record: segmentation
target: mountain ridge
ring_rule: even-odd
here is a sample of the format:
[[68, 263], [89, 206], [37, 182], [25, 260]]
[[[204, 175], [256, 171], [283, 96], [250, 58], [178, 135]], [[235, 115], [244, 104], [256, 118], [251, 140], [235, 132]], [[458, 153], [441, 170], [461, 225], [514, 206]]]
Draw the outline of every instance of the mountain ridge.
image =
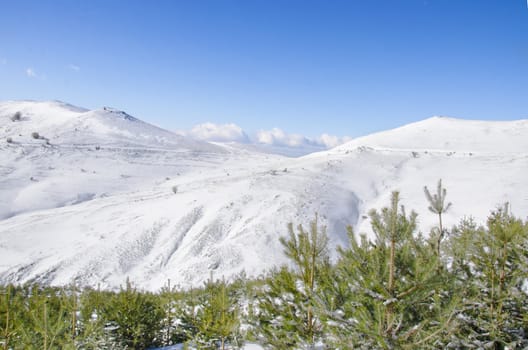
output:
[[[473, 120], [434, 116], [429, 118], [392, 129], [375, 133], [354, 139], [342, 145], [336, 147], [335, 150], [347, 150], [362, 146], [382, 148], [401, 149], [421, 149], [455, 151], [482, 151], [517, 152], [528, 149], [528, 140], [524, 137], [528, 132], [528, 119], [524, 119], [509, 121], [493, 121]], [[473, 137], [477, 139], [480, 143], [471, 142]], [[492, 139], [487, 142], [483, 136], [487, 136]]]
[[[0, 126], [3, 130], [5, 136], [11, 137], [14, 142], [31, 140], [31, 132], [37, 132], [54, 144], [82, 144], [133, 145], [189, 149], [196, 151], [200, 150], [216, 152], [223, 152], [222, 148], [207, 143], [194, 140], [176, 134], [133, 117], [123, 111], [107, 107], [92, 110], [76, 107], [60, 101], [52, 101], [36, 102], [26, 101], [20, 102], [11, 101], [7, 102], [0, 102]], [[20, 121], [13, 122], [8, 118], [18, 112], [21, 114]]]

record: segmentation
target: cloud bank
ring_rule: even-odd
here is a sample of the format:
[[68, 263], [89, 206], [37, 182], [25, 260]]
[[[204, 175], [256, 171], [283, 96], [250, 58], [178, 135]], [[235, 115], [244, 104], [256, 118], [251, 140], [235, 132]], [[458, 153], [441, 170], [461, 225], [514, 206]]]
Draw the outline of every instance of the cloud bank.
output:
[[348, 136], [340, 137], [324, 133], [318, 137], [317, 140], [318, 143], [325, 146], [327, 148], [333, 148], [352, 140], [352, 138]]
[[250, 137], [242, 128], [237, 125], [232, 123], [226, 124], [216, 124], [208, 122], [202, 124], [198, 124], [188, 131], [177, 131], [177, 133], [186, 136], [202, 141], [219, 142], [233, 142], [269, 148], [285, 148], [299, 150], [294, 154], [303, 154], [332, 148], [351, 140], [349, 136], [342, 137], [331, 135], [324, 133], [315, 138], [308, 137], [298, 134], [292, 133], [288, 133], [279, 128], [274, 128], [270, 130], [260, 130]]
[[256, 135], [256, 140], [258, 143], [272, 146], [278, 146], [298, 148], [303, 147], [316, 147], [324, 149], [330, 149], [351, 140], [353, 138], [346, 136], [340, 137], [324, 133], [315, 138], [311, 138], [298, 134], [289, 134], [278, 128], [274, 128], [270, 130], [260, 130]]
[[208, 122], [196, 125], [189, 131], [178, 131], [179, 134], [185, 135], [201, 141], [222, 142], [229, 142], [250, 143], [250, 140], [248, 136], [240, 127], [233, 123], [223, 124], [216, 124]]
[[278, 128], [274, 128], [271, 130], [261, 130], [257, 132], [256, 137], [256, 141], [261, 144], [277, 146], [300, 147], [304, 145], [314, 145], [315, 143], [311, 140], [301, 135], [297, 134], [288, 134], [282, 130]]

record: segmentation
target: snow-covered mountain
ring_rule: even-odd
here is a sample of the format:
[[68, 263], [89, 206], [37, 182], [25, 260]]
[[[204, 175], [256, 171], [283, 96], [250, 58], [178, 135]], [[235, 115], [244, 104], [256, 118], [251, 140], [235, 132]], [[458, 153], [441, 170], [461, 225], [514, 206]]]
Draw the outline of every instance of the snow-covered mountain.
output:
[[[88, 111], [57, 102], [0, 102], [0, 152], [0, 194], [2, 198], [0, 209], [0, 280], [17, 282], [36, 281], [57, 284], [75, 283], [110, 288], [118, 286], [128, 277], [141, 287], [154, 290], [165, 284], [168, 278], [183, 285], [197, 284], [208, 278], [211, 271], [217, 276], [229, 277], [243, 270], [252, 276], [285, 261], [277, 238], [286, 233], [286, 223], [306, 224], [318, 213], [330, 236], [332, 245], [347, 244], [345, 226], [351, 223], [357, 231], [370, 232], [366, 211], [387, 205], [391, 190], [401, 190], [404, 205], [418, 212], [422, 230], [427, 231], [435, 222], [435, 216], [429, 213], [423, 191], [424, 184], [434, 189], [440, 177], [448, 190], [448, 200], [454, 203], [444, 220], [450, 226], [466, 215], [471, 215], [482, 222], [492, 209], [508, 200], [516, 215], [525, 216], [528, 212], [528, 121], [500, 122], [468, 121], [436, 117], [396, 129], [356, 139], [329, 151], [316, 153], [300, 158], [288, 158], [225, 146], [193, 141], [147, 124], [118, 111], [107, 109]], [[21, 121], [11, 121], [11, 115], [21, 110]], [[48, 140], [32, 138], [31, 132], [37, 132]]]
[[[92, 111], [77, 107], [58, 101], [45, 102], [23, 101], [0, 102], [0, 116], [3, 116], [0, 123], [5, 136], [10, 136], [15, 143], [33, 143], [32, 132], [38, 132], [41, 137], [48, 140], [50, 144], [56, 145], [87, 146], [91, 145], [96, 146], [116, 147], [170, 148], [184, 151], [215, 152], [219, 149], [207, 143], [195, 141], [154, 126], [137, 119], [124, 112], [107, 107]], [[8, 117], [13, 116], [16, 112], [20, 112], [20, 120], [14, 122]]]
[[528, 138], [526, 137], [528, 129], [528, 120], [506, 121], [486, 121], [464, 120], [437, 116], [426, 120], [410, 124], [391, 130], [377, 133], [355, 139], [336, 148], [336, 150], [345, 150], [365, 146], [379, 149], [383, 148], [403, 150], [417, 150], [465, 152], [516, 153], [528, 150]]
[[[228, 151], [224, 148], [186, 138], [143, 122], [123, 112], [107, 108], [90, 111], [59, 102], [28, 102], [0, 102], [0, 133], [2, 140], [0, 147], [2, 158], [0, 165], [0, 191], [2, 195], [0, 206], [0, 219], [33, 210], [59, 207], [123, 191], [127, 192], [165, 180], [168, 176], [185, 173], [190, 169], [195, 170], [203, 164], [220, 164], [228, 157]], [[11, 120], [18, 111], [20, 120]]]

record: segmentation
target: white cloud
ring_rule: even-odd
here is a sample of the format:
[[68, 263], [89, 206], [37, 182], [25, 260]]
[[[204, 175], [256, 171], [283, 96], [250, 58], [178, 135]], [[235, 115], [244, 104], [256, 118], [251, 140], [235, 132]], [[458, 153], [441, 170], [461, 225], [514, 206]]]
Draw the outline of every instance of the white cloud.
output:
[[208, 122], [194, 126], [190, 131], [177, 130], [177, 134], [190, 137], [201, 141], [224, 142], [235, 142], [254, 145], [260, 148], [283, 154], [296, 156], [332, 148], [352, 139], [346, 136], [342, 137], [335, 136], [324, 133], [315, 138], [311, 138], [298, 134], [289, 134], [279, 128], [274, 128], [270, 130], [260, 130], [253, 136], [249, 137], [247, 133], [239, 126], [233, 123], [217, 125], [213, 123]]
[[315, 139], [310, 138], [297, 134], [288, 134], [278, 128], [274, 128], [268, 131], [262, 130], [258, 132], [256, 136], [257, 140], [256, 141], [261, 144], [277, 146], [298, 147], [317, 147], [327, 149], [332, 148], [351, 140], [349, 136], [341, 137], [335, 136], [324, 133]]
[[307, 145], [313, 145], [313, 142], [309, 139], [301, 135], [297, 134], [287, 134], [282, 130], [278, 128], [274, 128], [271, 130], [261, 130], [256, 134], [257, 142], [262, 144], [280, 146], [299, 147]]
[[323, 145], [327, 148], [333, 148], [351, 140], [352, 140], [352, 138], [347, 136], [341, 137], [336, 136], [323, 133], [317, 139], [317, 143]]
[[185, 134], [196, 139], [204, 141], [229, 142], [233, 142], [248, 143], [249, 139], [246, 133], [240, 127], [235, 124], [231, 123], [227, 124], [216, 124], [208, 122], [207, 123], [199, 124], [195, 126], [188, 132], [182, 133]]
[[35, 73], [34, 69], [29, 67], [29, 68], [26, 69], [26, 75], [31, 78], [36, 78], [37, 76], [36, 71]]
[[69, 69], [76, 72], [80, 71], [80, 67], [74, 64], [70, 64], [66, 67]]

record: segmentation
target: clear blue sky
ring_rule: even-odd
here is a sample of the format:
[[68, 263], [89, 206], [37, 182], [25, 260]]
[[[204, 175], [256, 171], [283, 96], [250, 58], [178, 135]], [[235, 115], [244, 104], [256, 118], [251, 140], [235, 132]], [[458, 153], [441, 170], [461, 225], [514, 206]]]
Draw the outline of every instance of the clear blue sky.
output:
[[528, 9], [526, 0], [255, 0], [143, 0], [56, 0], [1, 0], [0, 5], [0, 99], [57, 99], [88, 108], [111, 106], [124, 110], [137, 117], [169, 129], [185, 129], [202, 122], [236, 123], [248, 132], [275, 127], [313, 137], [322, 133], [357, 136], [437, 115], [474, 119], [528, 119]]

